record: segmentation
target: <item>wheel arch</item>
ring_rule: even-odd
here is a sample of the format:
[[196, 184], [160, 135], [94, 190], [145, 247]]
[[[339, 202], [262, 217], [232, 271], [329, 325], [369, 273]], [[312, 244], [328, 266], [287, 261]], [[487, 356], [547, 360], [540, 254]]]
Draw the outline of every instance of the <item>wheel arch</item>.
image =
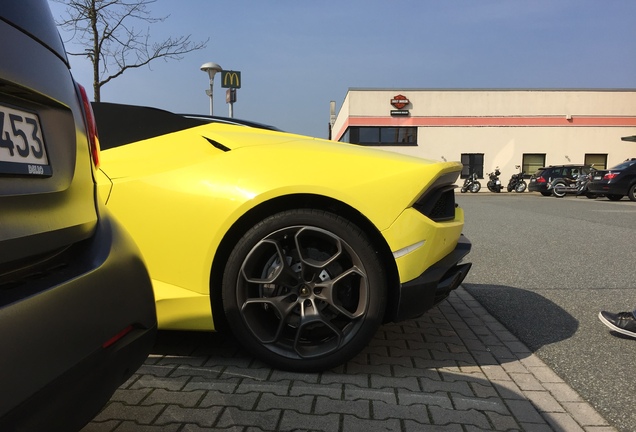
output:
[[239, 239], [254, 225], [265, 218], [284, 211], [296, 209], [316, 209], [328, 211], [344, 218], [357, 225], [368, 237], [378, 255], [381, 262], [386, 264], [385, 271], [386, 285], [388, 290], [385, 310], [389, 310], [397, 300], [396, 295], [392, 295], [393, 288], [399, 286], [399, 277], [397, 267], [390, 248], [377, 228], [361, 213], [347, 204], [329, 197], [311, 194], [295, 194], [279, 197], [266, 201], [251, 209], [238, 219], [225, 234], [216, 251], [210, 271], [210, 298], [213, 318], [215, 329], [224, 332], [228, 330], [228, 326], [223, 309], [222, 292], [222, 282], [225, 263]]

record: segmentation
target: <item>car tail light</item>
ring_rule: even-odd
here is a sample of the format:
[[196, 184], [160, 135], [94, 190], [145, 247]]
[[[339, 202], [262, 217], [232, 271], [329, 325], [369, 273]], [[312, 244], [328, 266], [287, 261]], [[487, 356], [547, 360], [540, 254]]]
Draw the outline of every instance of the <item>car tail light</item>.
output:
[[97, 169], [99, 166], [99, 157], [100, 149], [96, 123], [93, 111], [85, 89], [82, 85], [78, 84], [84, 110], [88, 138], [93, 162]]
[[115, 335], [105, 342], [104, 342], [102, 346], [103, 348], [107, 348], [120, 340], [133, 330], [133, 326], [131, 325], [130, 325]]
[[611, 180], [617, 176], [621, 172], [609, 172], [604, 175], [603, 180]]
[[546, 183], [546, 179], [543, 177], [538, 177], [536, 180], [537, 183]]

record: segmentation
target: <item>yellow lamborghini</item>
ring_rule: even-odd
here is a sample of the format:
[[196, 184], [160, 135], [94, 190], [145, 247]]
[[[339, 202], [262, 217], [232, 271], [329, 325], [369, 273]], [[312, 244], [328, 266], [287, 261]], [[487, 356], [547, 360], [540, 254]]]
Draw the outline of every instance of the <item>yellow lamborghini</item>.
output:
[[256, 357], [275, 367], [296, 371], [326, 370], [347, 361], [366, 346], [381, 323], [417, 317], [448, 296], [463, 280], [471, 266], [462, 262], [472, 245], [462, 234], [464, 213], [455, 203], [454, 187], [462, 167], [459, 162], [435, 162], [385, 151], [286, 133], [255, 124], [208, 117], [180, 115], [152, 108], [102, 103], [93, 104], [102, 146], [99, 185], [101, 198], [132, 235], [141, 250], [153, 281], [159, 328], [185, 330], [230, 330], [241, 344]]

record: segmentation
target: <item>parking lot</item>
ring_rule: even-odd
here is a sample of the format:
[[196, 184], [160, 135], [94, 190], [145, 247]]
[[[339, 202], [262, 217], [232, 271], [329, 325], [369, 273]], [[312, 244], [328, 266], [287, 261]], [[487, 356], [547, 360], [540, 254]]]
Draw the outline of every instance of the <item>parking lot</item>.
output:
[[617, 202], [602, 199], [592, 200], [570, 196], [563, 198], [543, 197], [536, 193], [519, 195], [512, 194], [477, 196], [461, 196], [457, 199], [467, 212], [466, 232], [474, 243], [471, 256], [474, 266], [463, 286], [492, 314], [508, 328], [615, 426], [624, 431], [631, 431], [636, 424], [634, 382], [624, 378], [633, 376], [632, 360], [636, 354], [636, 341], [611, 335], [606, 327], [599, 322], [597, 315], [600, 310], [621, 311], [636, 308], [634, 258], [636, 254], [636, 203], [624, 199]]
[[192, 431], [215, 430], [252, 431], [296, 430], [345, 431], [376, 431], [561, 430], [628, 431], [636, 421], [632, 383], [622, 378], [632, 375], [636, 347], [633, 340], [612, 336], [596, 317], [599, 309], [619, 310], [633, 308], [634, 272], [633, 267], [636, 206], [634, 202], [543, 197], [537, 194], [479, 194], [458, 195], [458, 203], [467, 211], [465, 232], [474, 245], [469, 259], [475, 264], [464, 284], [450, 299], [418, 319], [382, 326], [370, 346], [356, 358], [336, 370], [314, 374], [295, 374], [271, 369], [242, 352], [235, 342], [215, 334], [184, 332], [161, 332], [154, 349], [144, 366], [118, 390], [110, 402], [84, 431]]

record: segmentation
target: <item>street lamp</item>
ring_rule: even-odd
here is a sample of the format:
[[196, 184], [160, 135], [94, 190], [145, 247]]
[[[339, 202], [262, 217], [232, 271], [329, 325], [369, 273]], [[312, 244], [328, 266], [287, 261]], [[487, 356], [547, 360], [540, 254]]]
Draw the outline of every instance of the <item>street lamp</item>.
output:
[[217, 72], [221, 72], [223, 69], [218, 63], [209, 62], [202, 65], [200, 69], [208, 74], [209, 78], [209, 88], [206, 92], [210, 99], [210, 115], [213, 116], [213, 89], [214, 77]]

